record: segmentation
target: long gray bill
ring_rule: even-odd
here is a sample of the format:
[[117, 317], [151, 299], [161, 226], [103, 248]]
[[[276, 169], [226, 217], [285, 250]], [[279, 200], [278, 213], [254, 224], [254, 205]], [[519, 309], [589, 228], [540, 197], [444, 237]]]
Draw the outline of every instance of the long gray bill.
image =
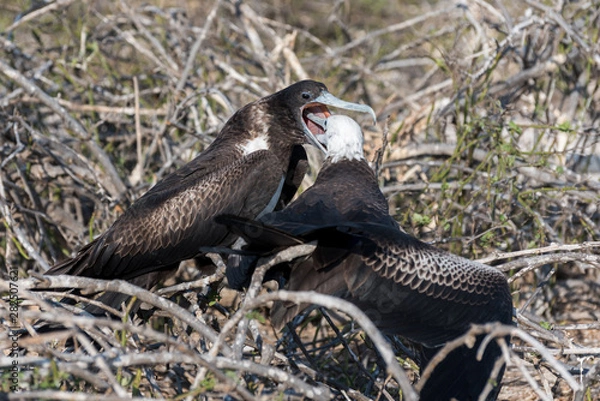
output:
[[328, 92], [323, 92], [320, 96], [313, 100], [314, 103], [321, 103], [329, 106], [347, 110], [360, 112], [365, 113], [369, 113], [373, 119], [374, 123], [376, 123], [376, 114], [373, 109], [369, 106], [365, 104], [361, 104], [348, 102], [337, 98]]

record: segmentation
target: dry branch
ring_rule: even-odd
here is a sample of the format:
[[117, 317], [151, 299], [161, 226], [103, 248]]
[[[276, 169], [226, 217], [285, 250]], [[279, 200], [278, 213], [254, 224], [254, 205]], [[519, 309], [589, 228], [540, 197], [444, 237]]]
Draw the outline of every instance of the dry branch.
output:
[[400, 367], [395, 359], [395, 355], [388, 342], [367, 316], [357, 307], [351, 303], [335, 297], [309, 291], [307, 292], [292, 292], [281, 290], [272, 293], [261, 295], [243, 304], [237, 312], [232, 316], [223, 329], [224, 333], [228, 331], [241, 321], [247, 313], [261, 306], [273, 301], [281, 301], [292, 302], [298, 304], [311, 304], [323, 306], [329, 309], [340, 310], [353, 318], [356, 322], [365, 332], [373, 342], [383, 359], [389, 372], [396, 380], [402, 389], [404, 397], [408, 400], [417, 400], [418, 398], [404, 371]]
[[[138, 293], [157, 308], [150, 320], [111, 321], [78, 315], [80, 307], [48, 303], [43, 298], [69, 298], [82, 304], [96, 302], [80, 295], [34, 289], [45, 284], [27, 278], [29, 269], [40, 273], [108, 228], [125, 207], [157, 181], [201, 152], [237, 108], [303, 77], [322, 81], [339, 97], [370, 104], [389, 125], [365, 129], [367, 158], [374, 161], [384, 128], [390, 132], [379, 175], [391, 211], [406, 231], [449, 251], [510, 271], [519, 330], [539, 342], [535, 344], [517, 335], [504, 357], [510, 361], [500, 399], [586, 400], [600, 397], [597, 356], [600, 340], [597, 308], [600, 254], [600, 128], [599, 43], [600, 9], [596, 1], [543, 3], [470, 0], [432, 6], [429, 2], [367, 4], [356, 1], [297, 5], [286, 0], [277, 8], [258, 2], [181, 2], [169, 7], [152, 0], [142, 6], [58, 0], [27, 11], [16, 4], [4, 6], [0, 56], [0, 262], [18, 274], [21, 300], [20, 329], [30, 335], [19, 339], [22, 364], [38, 368], [20, 372], [25, 392], [8, 394], [9, 399], [124, 399], [116, 392], [132, 397], [222, 399], [229, 390], [239, 398], [263, 398], [278, 395], [306, 397], [312, 391], [339, 398], [392, 399], [399, 387], [373, 359], [371, 350], [349, 325], [338, 331], [306, 318], [294, 341], [308, 353], [300, 355], [285, 335], [278, 343], [268, 324], [234, 314], [260, 300], [260, 272], [245, 300], [219, 285], [225, 271], [219, 256], [212, 255], [217, 271], [201, 277], [192, 263], [185, 263], [175, 277], [153, 295], [118, 283], [85, 282], [94, 292], [114, 287]], [[56, 333], [56, 340], [75, 342], [77, 349], [63, 351], [50, 334], [36, 333], [38, 319], [68, 328]], [[9, 303], [5, 284], [2, 280], [0, 344], [5, 345]], [[584, 391], [575, 391], [571, 380], [539, 352], [538, 347], [564, 366]], [[135, 365], [160, 353], [173, 364]], [[336, 361], [353, 360], [354, 354], [371, 374]], [[105, 350], [94, 357], [89, 339]], [[351, 377], [343, 386], [328, 376]], [[167, 295], [181, 302], [179, 307], [157, 295]], [[227, 317], [236, 315], [242, 324], [230, 325]], [[232, 369], [238, 382], [221, 374]], [[121, 356], [132, 365], [115, 365]], [[56, 366], [62, 376], [55, 376], [49, 366]], [[202, 355], [215, 352], [210, 363]], [[67, 278], [52, 284], [71, 284]]]
[[36, 85], [30, 81], [18, 71], [12, 68], [0, 59], [0, 71], [10, 79], [14, 81], [26, 91], [30, 95], [37, 97], [44, 104], [60, 116], [64, 120], [67, 127], [76, 133], [81, 139], [86, 141], [88, 145], [104, 168], [108, 175], [109, 179], [102, 181], [98, 180], [108, 191], [113, 197], [117, 199], [125, 192], [126, 188], [124, 184], [107, 154], [95, 142], [77, 120], [70, 116], [64, 108], [58, 104], [56, 100], [47, 94]]
[[[109, 291], [125, 294], [133, 294], [139, 300], [166, 311], [171, 315], [179, 319], [201, 334], [209, 340], [213, 342], [217, 340], [217, 334], [209, 327], [200, 322], [187, 311], [176, 304], [151, 292], [121, 280], [104, 280], [64, 275], [58, 276], [42, 276], [37, 275], [35, 279], [24, 280], [20, 282], [19, 287], [20, 291], [34, 289], [38, 290], [43, 289], [68, 288], [73, 289], [80, 289], [84, 290], [88, 293], [93, 293]], [[228, 347], [224, 347], [223, 352], [227, 355], [230, 351]]]

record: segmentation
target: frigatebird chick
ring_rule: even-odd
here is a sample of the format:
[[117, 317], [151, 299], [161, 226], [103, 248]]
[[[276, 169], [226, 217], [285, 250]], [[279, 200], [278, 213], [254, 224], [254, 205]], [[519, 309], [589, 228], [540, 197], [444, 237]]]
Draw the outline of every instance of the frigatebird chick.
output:
[[[294, 291], [314, 291], [339, 297], [358, 305], [384, 333], [401, 336], [422, 347], [421, 368], [448, 342], [464, 334], [472, 324], [495, 322], [510, 324], [512, 320], [512, 302], [507, 281], [502, 273], [492, 267], [465, 259], [429, 245], [403, 232], [388, 211], [388, 204], [378, 185], [376, 177], [363, 156], [362, 133], [359, 126], [349, 117], [337, 115], [327, 118], [325, 135], [321, 137], [327, 148], [328, 155], [314, 185], [303, 193], [283, 210], [267, 214], [257, 221], [233, 216], [219, 216], [216, 221], [226, 224], [248, 243], [246, 250], [264, 254], [276, 252], [288, 246], [314, 241], [318, 244], [311, 256], [291, 263], [289, 279], [284, 288]], [[477, 400], [488, 381], [496, 385], [486, 399], [496, 400], [504, 368], [490, 380], [494, 364], [502, 357], [500, 348], [494, 340], [488, 344], [481, 361], [476, 360], [476, 353], [483, 340], [481, 335], [473, 348], [462, 346], [447, 355], [424, 384], [420, 393], [421, 400]], [[270, 313], [275, 328], [280, 328], [308, 305], [276, 303]], [[232, 286], [243, 286], [253, 270], [249, 266], [257, 256], [246, 256], [241, 260], [242, 272], [228, 266], [227, 276]]]
[[[290, 201], [302, 180], [307, 168], [306, 154], [301, 145], [309, 143], [324, 149], [314, 136], [322, 134], [324, 130], [307, 117], [326, 118], [331, 114], [327, 106], [368, 113], [375, 119], [374, 111], [365, 105], [346, 102], [333, 96], [322, 83], [306, 80], [294, 84], [278, 92], [249, 104], [237, 111], [226, 123], [211, 145], [193, 160], [164, 178], [136, 201], [114, 223], [107, 231], [78, 251], [74, 257], [54, 265], [47, 273], [51, 275], [67, 274], [105, 279], [124, 279], [145, 288], [150, 288], [175, 271], [181, 261], [199, 256], [204, 248], [231, 245], [237, 237], [225, 227], [212, 221], [214, 217], [224, 213], [251, 219], [272, 211]], [[125, 294], [106, 293], [100, 298], [104, 303], [118, 309], [121, 303], [129, 297]], [[87, 307], [88, 311], [98, 311], [92, 307]]]

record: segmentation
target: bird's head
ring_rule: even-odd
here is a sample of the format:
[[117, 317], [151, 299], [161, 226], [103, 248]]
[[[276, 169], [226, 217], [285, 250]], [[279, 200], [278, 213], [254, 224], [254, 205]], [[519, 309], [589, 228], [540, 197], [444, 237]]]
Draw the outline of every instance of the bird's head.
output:
[[353, 160], [360, 160], [364, 159], [363, 146], [364, 140], [362, 130], [358, 123], [348, 116], [342, 115], [333, 115], [319, 122], [324, 129], [324, 134], [319, 136], [319, 140], [327, 149], [327, 156], [329, 160], [334, 163], [342, 159]]
[[329, 107], [333, 107], [351, 111], [369, 113], [376, 121], [376, 115], [372, 108], [367, 105], [348, 102], [340, 99], [334, 96], [329, 92], [324, 84], [315, 81], [305, 80], [292, 85], [280, 92], [283, 95], [288, 107], [292, 110], [298, 110], [301, 112], [296, 117], [302, 126], [304, 134], [308, 142], [319, 148], [325, 153], [327, 152], [323, 145], [323, 137], [325, 134], [325, 127], [321, 124], [332, 116]]

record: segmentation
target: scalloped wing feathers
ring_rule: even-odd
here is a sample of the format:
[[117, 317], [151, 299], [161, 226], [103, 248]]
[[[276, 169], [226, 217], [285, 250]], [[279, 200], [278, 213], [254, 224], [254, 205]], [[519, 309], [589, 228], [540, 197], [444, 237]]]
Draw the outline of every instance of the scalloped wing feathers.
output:
[[[102, 278], [116, 278], [129, 279], [144, 273], [196, 256], [202, 246], [222, 245], [233, 241], [226, 228], [212, 222], [213, 215], [228, 213], [248, 217], [255, 217], [269, 201], [277, 189], [283, 173], [274, 154], [263, 149], [201, 176], [195, 173], [193, 185], [180, 185], [176, 188], [167, 188], [162, 191], [151, 191], [132, 206], [101, 236], [86, 246], [73, 258], [55, 266], [50, 273], [80, 275]], [[254, 188], [263, 188], [259, 192]], [[231, 240], [225, 241], [229, 235]]]

